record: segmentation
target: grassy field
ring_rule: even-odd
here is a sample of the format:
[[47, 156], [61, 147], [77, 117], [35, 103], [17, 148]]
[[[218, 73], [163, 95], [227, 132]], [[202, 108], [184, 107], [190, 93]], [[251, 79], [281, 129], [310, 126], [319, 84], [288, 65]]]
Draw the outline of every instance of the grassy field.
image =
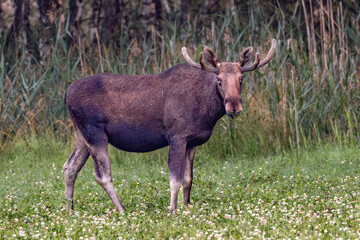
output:
[[113, 210], [113, 205], [105, 193], [95, 181], [93, 175], [93, 164], [91, 158], [80, 173], [75, 188], [75, 212], [71, 215], [66, 214], [62, 166], [72, 149], [72, 145], [50, 139], [32, 138], [25, 141], [20, 139], [8, 149], [3, 149], [0, 155], [0, 238], [26, 238], [30, 239], [65, 238], [81, 239], [92, 238], [121, 238], [125, 239], [154, 238], [178, 239], [265, 238], [360, 238], [360, 181], [359, 177], [360, 153], [358, 146], [348, 145], [323, 145], [309, 150], [262, 157], [235, 156], [220, 159], [205, 148], [200, 146], [194, 165], [194, 180], [191, 205], [185, 206], [179, 204], [175, 214], [171, 215], [168, 208], [170, 195], [167, 166], [167, 149], [147, 154], [135, 154], [125, 153], [111, 149], [112, 167], [116, 189], [127, 210], [124, 214], [119, 214]]

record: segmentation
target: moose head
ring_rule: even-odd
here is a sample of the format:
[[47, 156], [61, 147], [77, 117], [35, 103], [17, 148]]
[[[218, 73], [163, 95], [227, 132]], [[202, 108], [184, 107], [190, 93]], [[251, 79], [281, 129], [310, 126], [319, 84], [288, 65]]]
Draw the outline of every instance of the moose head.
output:
[[[242, 101], [241, 97], [242, 85], [244, 77], [244, 73], [260, 68], [269, 62], [275, 54], [277, 42], [274, 38], [271, 42], [271, 48], [266, 57], [262, 60], [260, 60], [260, 54], [256, 52], [254, 62], [250, 64], [253, 54], [253, 47], [246, 47], [239, 55], [237, 62], [220, 62], [216, 53], [213, 49], [205, 46], [203, 52], [199, 56], [199, 60], [200, 64], [194, 62], [189, 56], [185, 47], [182, 48], [182, 53], [188, 64], [206, 71], [215, 73], [217, 79], [218, 89], [222, 97], [227, 115], [232, 118], [237, 116], [242, 110]], [[206, 60], [211, 66], [206, 65]]]

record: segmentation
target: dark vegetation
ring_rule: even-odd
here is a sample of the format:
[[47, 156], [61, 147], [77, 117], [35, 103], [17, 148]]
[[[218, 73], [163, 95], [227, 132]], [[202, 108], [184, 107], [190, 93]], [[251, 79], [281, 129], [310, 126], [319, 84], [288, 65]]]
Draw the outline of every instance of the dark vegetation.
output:
[[64, 1], [2, 0], [0, 19], [0, 144], [4, 147], [18, 137], [50, 134], [58, 138], [73, 139], [73, 129], [64, 104], [64, 92], [69, 84], [82, 76], [105, 72], [124, 74], [145, 74], [158, 73], [184, 61], [181, 55], [181, 47], [187, 46], [196, 60], [205, 45], [212, 47], [224, 61], [235, 61], [243, 47], [253, 46], [262, 54], [269, 48], [271, 38], [278, 39], [278, 48], [274, 59], [264, 68], [247, 74], [243, 87], [244, 111], [236, 121], [223, 117], [215, 131], [216, 135], [205, 147], [213, 150], [217, 155], [240, 154], [254, 155], [260, 152], [271, 153], [290, 148], [295, 149], [326, 141], [349, 142], [356, 144], [359, 140], [360, 100], [359, 61], [360, 43], [360, 6], [358, 1], [307, 1], [303, 0], [281, 1], [216, 1], [212, 0], [198, 1], [183, 0], [179, 1], [164, 0], [120, 1]]

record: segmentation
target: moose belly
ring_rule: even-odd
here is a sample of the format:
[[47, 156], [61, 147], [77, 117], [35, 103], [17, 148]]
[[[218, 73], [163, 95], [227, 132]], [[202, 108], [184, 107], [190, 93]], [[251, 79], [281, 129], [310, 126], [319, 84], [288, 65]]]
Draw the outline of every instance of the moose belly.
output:
[[212, 129], [210, 129], [206, 130], [198, 131], [197, 134], [189, 136], [187, 140], [187, 145], [190, 146], [198, 146], [203, 144], [207, 142], [209, 139], [212, 133]]
[[118, 126], [112, 129], [107, 129], [108, 140], [110, 144], [119, 149], [130, 152], [147, 152], [155, 150], [164, 147], [168, 145], [168, 143], [164, 135], [157, 131], [151, 130], [145, 127], [122, 126]]

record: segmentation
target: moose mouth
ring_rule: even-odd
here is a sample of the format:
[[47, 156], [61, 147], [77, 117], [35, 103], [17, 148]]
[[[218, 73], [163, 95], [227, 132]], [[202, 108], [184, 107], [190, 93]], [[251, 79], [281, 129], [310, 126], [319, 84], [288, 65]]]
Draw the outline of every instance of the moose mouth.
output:
[[226, 111], [227, 116], [228, 116], [232, 119], [238, 118], [236, 117], [240, 114], [239, 113], [235, 114], [237, 113], [231, 114], [227, 112]]

